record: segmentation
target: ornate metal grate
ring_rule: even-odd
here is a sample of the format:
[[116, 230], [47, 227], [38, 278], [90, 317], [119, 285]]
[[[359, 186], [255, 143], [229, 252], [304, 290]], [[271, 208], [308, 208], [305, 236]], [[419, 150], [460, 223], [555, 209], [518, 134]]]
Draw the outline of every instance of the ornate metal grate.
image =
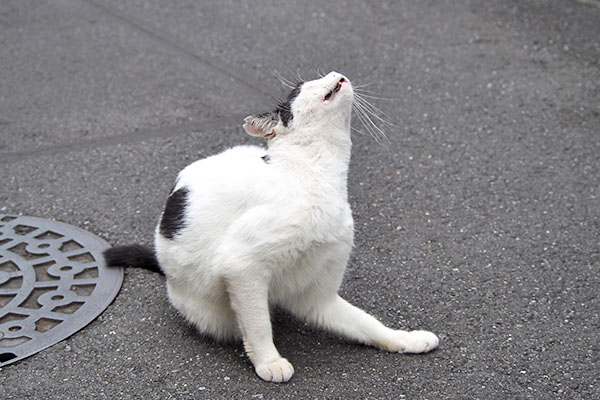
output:
[[109, 246], [105, 241], [83, 230], [63, 223], [31, 217], [6, 215], [0, 214], [0, 367], [32, 355], [70, 336], [94, 320], [112, 301], [121, 287], [123, 276], [122, 268], [106, 268], [101, 253]]

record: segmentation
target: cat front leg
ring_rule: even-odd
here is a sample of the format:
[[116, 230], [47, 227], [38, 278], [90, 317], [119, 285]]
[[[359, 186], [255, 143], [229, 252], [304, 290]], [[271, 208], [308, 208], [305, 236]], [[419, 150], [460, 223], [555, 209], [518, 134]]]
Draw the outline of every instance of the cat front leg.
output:
[[246, 352], [254, 366], [258, 376], [265, 381], [278, 382], [286, 382], [292, 377], [294, 370], [290, 362], [279, 354], [273, 342], [268, 299], [268, 285], [258, 280], [254, 281], [246, 276], [242, 278], [228, 278], [227, 283], [227, 288], [230, 298], [232, 308], [235, 313], [243, 337], [243, 341]]
[[335, 333], [353, 340], [385, 350], [393, 352], [408, 353], [424, 353], [432, 350], [438, 346], [439, 340], [436, 335], [428, 331], [418, 330], [413, 331], [395, 330], [385, 326], [375, 318], [359, 308], [352, 305], [336, 294], [336, 296], [310, 304], [305, 303], [305, 307], [300, 313], [305, 319]]

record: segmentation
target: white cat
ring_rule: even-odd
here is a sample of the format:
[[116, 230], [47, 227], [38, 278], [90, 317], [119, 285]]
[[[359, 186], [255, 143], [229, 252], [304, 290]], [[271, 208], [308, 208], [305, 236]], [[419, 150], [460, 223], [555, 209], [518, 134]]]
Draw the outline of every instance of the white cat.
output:
[[259, 377], [267, 381], [286, 382], [295, 371], [289, 361], [282, 357], [273, 344], [269, 307], [276, 305], [309, 322], [355, 341], [393, 352], [424, 353], [438, 346], [438, 338], [431, 332], [394, 330], [386, 327], [373, 317], [342, 299], [337, 293], [353, 246], [353, 221], [347, 197], [347, 176], [351, 150], [350, 125], [354, 91], [348, 79], [335, 71], [321, 78], [298, 84], [283, 103], [273, 112], [246, 117], [244, 128], [250, 135], [268, 138], [268, 149], [251, 146], [239, 146], [191, 164], [180, 172], [155, 233], [155, 251], [137, 245], [110, 249], [104, 254], [108, 265], [133, 265], [163, 271], [167, 279], [168, 296], [174, 307], [201, 331], [219, 340], [242, 339], [247, 353]]

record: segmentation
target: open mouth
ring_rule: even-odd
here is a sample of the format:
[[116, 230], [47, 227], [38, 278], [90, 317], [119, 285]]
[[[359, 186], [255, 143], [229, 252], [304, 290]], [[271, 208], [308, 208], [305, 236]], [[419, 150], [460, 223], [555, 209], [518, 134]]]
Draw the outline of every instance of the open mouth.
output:
[[324, 100], [325, 101], [327, 101], [331, 99], [342, 87], [342, 83], [346, 81], [344, 78], [341, 78], [337, 83], [335, 87], [329, 92], [325, 95]]

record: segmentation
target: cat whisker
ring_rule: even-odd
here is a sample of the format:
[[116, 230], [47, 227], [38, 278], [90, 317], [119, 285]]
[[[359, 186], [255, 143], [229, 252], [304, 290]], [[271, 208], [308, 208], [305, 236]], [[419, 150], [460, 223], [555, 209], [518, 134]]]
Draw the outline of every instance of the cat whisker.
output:
[[371, 136], [380, 138], [388, 143], [390, 142], [385, 133], [373, 120], [374, 119], [386, 126], [397, 127], [396, 125], [383, 118], [384, 117], [388, 118], [386, 114], [380, 109], [367, 100], [368, 98], [380, 100], [391, 100], [363, 93], [368, 92], [360, 88], [360, 84], [358, 88], [354, 90], [355, 97], [354, 108], [361, 121], [365, 127], [370, 132]]
[[283, 77], [279, 72], [275, 70], [274, 73], [275, 77], [285, 86], [290, 89], [293, 89], [295, 86], [295, 84], [289, 80]]
[[361, 105], [358, 102], [355, 109], [357, 115], [369, 133], [373, 136], [389, 142], [389, 141], [385, 133], [375, 122], [369, 115]]
[[357, 103], [363, 108], [365, 112], [373, 117], [382, 123], [388, 126], [397, 127], [396, 125], [390, 122], [382, 117], [380, 116], [388, 117], [384, 112], [361, 97], [360, 94], [358, 97], [355, 93], [355, 99]]
[[353, 87], [356, 91], [356, 89], [360, 89], [365, 87], [373, 85], [373, 83], [367, 83], [365, 84], [353, 85]]
[[357, 117], [365, 129], [372, 138], [379, 144], [385, 147], [385, 141], [388, 145], [390, 142], [383, 130], [377, 126], [377, 125], [365, 110], [364, 106], [358, 102], [354, 102], [353, 108]]
[[383, 97], [374, 95], [372, 92], [366, 91], [359, 89], [354, 88], [354, 92], [359, 94], [360, 96], [364, 98], [374, 99], [375, 100], [380, 100], [392, 101], [396, 100], [393, 98]]

